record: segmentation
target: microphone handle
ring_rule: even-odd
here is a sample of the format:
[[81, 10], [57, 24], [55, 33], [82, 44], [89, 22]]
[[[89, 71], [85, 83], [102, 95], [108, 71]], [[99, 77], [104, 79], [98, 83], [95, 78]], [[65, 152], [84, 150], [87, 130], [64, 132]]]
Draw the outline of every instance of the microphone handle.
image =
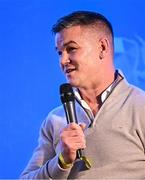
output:
[[76, 114], [74, 101], [71, 101], [67, 102], [63, 103], [63, 104], [65, 111], [67, 122], [68, 124], [74, 122], [78, 124], [77, 118]]
[[80, 149], [79, 148], [76, 152], [76, 159], [81, 159], [82, 155], [82, 150]]

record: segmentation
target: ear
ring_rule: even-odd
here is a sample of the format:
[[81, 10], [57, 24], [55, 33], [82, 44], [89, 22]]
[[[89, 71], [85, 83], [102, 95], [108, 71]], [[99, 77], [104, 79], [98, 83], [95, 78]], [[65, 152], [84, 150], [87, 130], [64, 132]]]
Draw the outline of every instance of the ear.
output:
[[109, 42], [107, 38], [103, 38], [99, 40], [99, 58], [101, 59], [105, 58], [104, 57], [108, 51], [109, 46]]

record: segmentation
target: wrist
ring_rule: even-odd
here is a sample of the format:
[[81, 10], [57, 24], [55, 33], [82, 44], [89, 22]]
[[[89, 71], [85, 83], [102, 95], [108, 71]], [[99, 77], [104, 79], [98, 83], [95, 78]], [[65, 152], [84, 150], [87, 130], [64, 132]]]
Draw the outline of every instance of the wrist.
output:
[[66, 169], [72, 167], [73, 163], [66, 163], [62, 154], [61, 152], [59, 155], [58, 161], [61, 168], [62, 167], [64, 169]]

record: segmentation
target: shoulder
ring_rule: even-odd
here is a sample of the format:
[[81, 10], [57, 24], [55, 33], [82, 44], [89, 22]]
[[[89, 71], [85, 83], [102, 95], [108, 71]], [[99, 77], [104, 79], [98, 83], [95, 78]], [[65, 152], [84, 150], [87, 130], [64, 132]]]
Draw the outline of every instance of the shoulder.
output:
[[143, 113], [141, 112], [145, 111], [145, 91], [144, 91], [138, 87], [131, 84], [127, 82], [125, 78], [124, 79], [123, 78], [115, 88], [113, 94], [112, 98], [113, 97], [115, 97], [116, 101], [120, 101], [118, 102], [122, 103], [122, 107], [129, 109], [129, 111], [133, 110], [131, 111], [138, 113]]
[[121, 70], [118, 70], [119, 74], [123, 77], [122, 82], [121, 80], [118, 86], [120, 88], [117, 88], [126, 94], [124, 95], [128, 95], [126, 96], [131, 97], [134, 102], [137, 101], [135, 102], [141, 103], [145, 103], [145, 91], [134, 85], [129, 83], [124, 75]]
[[144, 91], [141, 89], [133, 85], [130, 85], [131, 90], [132, 94], [131, 92], [132, 96], [132, 97], [134, 104], [136, 101], [137, 104], [141, 104], [145, 106], [145, 91]]

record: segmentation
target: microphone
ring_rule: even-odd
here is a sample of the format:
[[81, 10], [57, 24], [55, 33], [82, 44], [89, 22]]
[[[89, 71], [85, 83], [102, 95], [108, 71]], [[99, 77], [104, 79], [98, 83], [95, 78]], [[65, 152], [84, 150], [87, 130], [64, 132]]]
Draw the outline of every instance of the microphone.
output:
[[[76, 114], [75, 105], [75, 96], [73, 92], [72, 86], [68, 83], [64, 83], [66, 84], [62, 84], [60, 87], [60, 95], [61, 101], [63, 105], [65, 111], [67, 122], [68, 124], [73, 122], [78, 123]], [[82, 155], [82, 153], [81, 149], [80, 149], [76, 151], [76, 158], [77, 158], [81, 159]]]

